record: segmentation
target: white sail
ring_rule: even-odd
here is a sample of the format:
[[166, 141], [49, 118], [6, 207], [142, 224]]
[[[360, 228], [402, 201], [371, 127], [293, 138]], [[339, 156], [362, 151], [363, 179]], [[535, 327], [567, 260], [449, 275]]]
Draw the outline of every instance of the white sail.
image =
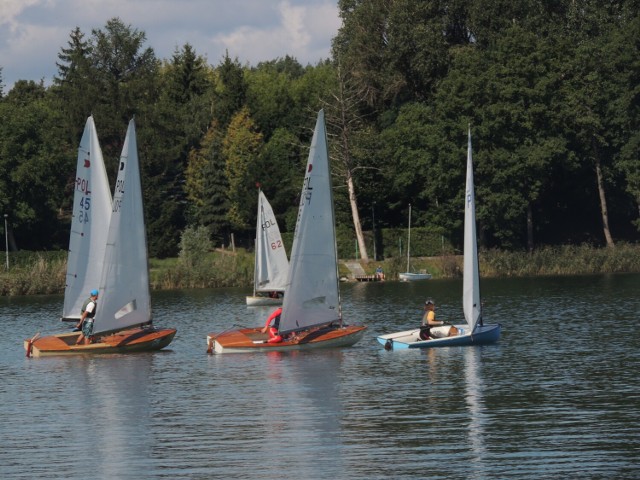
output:
[[254, 287], [256, 292], [279, 291], [284, 291], [286, 286], [289, 264], [279, 228], [272, 208], [261, 190], [259, 196], [256, 235], [255, 270]]
[[465, 319], [472, 332], [475, 328], [481, 317], [481, 310], [479, 284], [479, 272], [477, 247], [475, 211], [475, 199], [473, 173], [472, 156], [471, 136], [469, 128], [468, 139], [468, 147], [465, 200], [464, 241], [463, 295], [463, 308]]
[[406, 271], [398, 274], [400, 281], [410, 281], [427, 280], [431, 278], [431, 274], [424, 272], [410, 272], [410, 253], [411, 243], [410, 245], [411, 237], [411, 217], [412, 207], [410, 203], [409, 206], [408, 234], [408, 235], [407, 244], [407, 267]]
[[93, 117], [89, 116], [86, 122], [78, 151], [68, 258], [63, 313], [64, 319], [79, 319], [83, 302], [87, 299], [91, 290], [99, 288], [111, 213], [111, 194], [103, 158]]
[[331, 177], [329, 163], [324, 112], [320, 109], [313, 136], [301, 196], [290, 262], [288, 281], [280, 324], [280, 333], [284, 334], [313, 326], [325, 324], [340, 319], [338, 274], [337, 269], [337, 253]]
[[114, 196], [102, 277], [100, 287], [100, 298], [94, 324], [94, 334], [117, 330], [148, 322], [151, 318], [147, 250], [135, 125], [133, 118], [129, 124], [120, 160]]

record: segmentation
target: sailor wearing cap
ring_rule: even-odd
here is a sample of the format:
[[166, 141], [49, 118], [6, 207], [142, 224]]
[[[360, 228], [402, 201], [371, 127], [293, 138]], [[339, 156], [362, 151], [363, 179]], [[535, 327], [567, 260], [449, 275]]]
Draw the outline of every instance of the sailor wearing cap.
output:
[[97, 307], [97, 301], [99, 294], [98, 290], [95, 289], [90, 292], [90, 297], [83, 303], [80, 320], [76, 327], [77, 330], [82, 329], [76, 344], [80, 344], [85, 339], [85, 344], [90, 343], [90, 339], [93, 328], [93, 319], [95, 315]]
[[428, 340], [431, 336], [431, 327], [444, 325], [444, 322], [440, 322], [435, 320], [435, 305], [432, 299], [426, 299], [424, 307], [424, 313], [422, 319], [422, 324], [419, 335], [421, 340]]
[[435, 321], [435, 304], [430, 298], [425, 301], [424, 313], [420, 330], [418, 335], [420, 340], [427, 340], [454, 336], [458, 335], [459, 331], [457, 327], [442, 321]]

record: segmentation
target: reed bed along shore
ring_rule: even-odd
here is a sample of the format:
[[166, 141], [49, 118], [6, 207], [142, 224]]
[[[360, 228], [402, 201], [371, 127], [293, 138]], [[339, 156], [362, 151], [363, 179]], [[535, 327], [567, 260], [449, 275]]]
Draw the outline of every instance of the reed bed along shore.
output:
[[[618, 273], [640, 273], [640, 245], [620, 244], [613, 248], [598, 248], [588, 245], [549, 247], [543, 247], [531, 253], [490, 250], [480, 251], [481, 277], [516, 277]], [[253, 279], [253, 253], [241, 249], [234, 252], [219, 250], [197, 257], [150, 260], [150, 281], [152, 289], [166, 289], [236, 287], [251, 287]], [[10, 268], [0, 267], [0, 296], [51, 294], [63, 294], [66, 275], [66, 252], [19, 252], [10, 254]], [[412, 260], [412, 269], [426, 271], [432, 274], [434, 279], [460, 277], [462, 273], [462, 255], [444, 255], [435, 257], [419, 257]], [[367, 274], [373, 274], [378, 265], [383, 267], [387, 280], [396, 280], [398, 273], [406, 270], [406, 258], [392, 257], [384, 260], [360, 264]], [[350, 278], [351, 272], [345, 265], [352, 260], [340, 261], [339, 272], [342, 277]]]

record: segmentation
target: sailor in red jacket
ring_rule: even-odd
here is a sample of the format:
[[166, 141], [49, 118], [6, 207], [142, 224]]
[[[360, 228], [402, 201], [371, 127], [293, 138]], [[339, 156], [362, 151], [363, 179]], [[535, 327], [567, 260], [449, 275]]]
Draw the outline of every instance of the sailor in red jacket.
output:
[[273, 312], [271, 314], [267, 319], [264, 327], [261, 331], [265, 334], [268, 330], [269, 336], [268, 343], [279, 343], [283, 341], [282, 337], [278, 332], [280, 320], [280, 316], [282, 312], [282, 307], [279, 307]]

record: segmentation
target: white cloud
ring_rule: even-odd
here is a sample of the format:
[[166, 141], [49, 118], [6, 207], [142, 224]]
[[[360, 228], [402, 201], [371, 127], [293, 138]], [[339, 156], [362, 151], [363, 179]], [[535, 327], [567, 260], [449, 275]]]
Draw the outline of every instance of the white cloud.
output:
[[55, 64], [60, 49], [67, 47], [71, 31], [77, 27], [89, 38], [93, 29], [102, 29], [110, 18], [118, 17], [126, 24], [146, 33], [148, 47], [152, 47], [159, 58], [169, 59], [175, 49], [189, 43], [213, 65], [218, 65], [227, 50], [232, 58], [238, 58], [241, 63], [253, 64], [290, 55], [298, 59], [302, 64], [315, 63], [330, 56], [331, 39], [336, 35], [340, 24], [336, 0], [82, 0], [0, 0], [0, 65], [6, 92], [18, 79], [51, 82], [57, 71]]
[[330, 56], [330, 40], [336, 34], [339, 27], [339, 20], [337, 12], [337, 6], [328, 2], [316, 2], [310, 5], [293, 5], [288, 1], [283, 1], [273, 8], [277, 13], [277, 22], [257, 27], [241, 26], [228, 33], [221, 33], [214, 35], [211, 39], [211, 43], [220, 51], [228, 50], [230, 55], [253, 64], [263, 60], [269, 60], [288, 55], [295, 57], [302, 63], [314, 63]]

